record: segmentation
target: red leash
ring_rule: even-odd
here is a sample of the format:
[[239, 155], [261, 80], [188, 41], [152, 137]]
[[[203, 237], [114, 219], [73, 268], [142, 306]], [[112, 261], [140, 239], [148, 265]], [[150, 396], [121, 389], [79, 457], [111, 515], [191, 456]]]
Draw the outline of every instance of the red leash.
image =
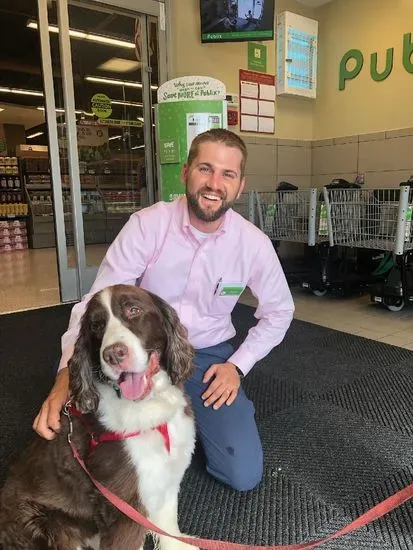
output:
[[73, 455], [92, 482], [106, 499], [120, 511], [136, 523], [155, 533], [173, 538], [182, 542], [208, 550], [308, 550], [319, 546], [329, 541], [342, 536], [358, 529], [380, 518], [403, 504], [413, 498], [413, 483], [379, 503], [347, 525], [334, 533], [322, 539], [307, 543], [277, 546], [249, 545], [223, 541], [185, 536], [178, 536], [165, 532], [132, 507], [127, 503], [115, 495], [92, 476], [71, 440], [71, 424], [68, 439]]

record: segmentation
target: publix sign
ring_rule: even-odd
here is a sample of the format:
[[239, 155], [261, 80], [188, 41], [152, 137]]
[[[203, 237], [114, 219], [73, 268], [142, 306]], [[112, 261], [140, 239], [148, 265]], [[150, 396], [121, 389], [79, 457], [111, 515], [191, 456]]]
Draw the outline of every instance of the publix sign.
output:
[[[364, 62], [364, 56], [361, 50], [356, 49], [352, 49], [344, 54], [340, 62], [339, 77], [339, 90], [344, 90], [346, 87], [346, 82], [355, 78], [359, 75], [363, 68]], [[393, 69], [394, 61], [394, 48], [388, 48], [386, 52], [386, 56], [384, 68], [382, 59], [378, 62], [379, 54], [376, 52], [370, 54], [370, 76], [374, 81], [379, 82], [384, 80], [389, 77]], [[413, 64], [412, 60], [413, 48], [412, 37], [411, 33], [406, 33], [403, 37], [402, 57], [401, 61], [404, 68], [407, 72], [413, 74]], [[379, 70], [378, 65], [382, 68]]]

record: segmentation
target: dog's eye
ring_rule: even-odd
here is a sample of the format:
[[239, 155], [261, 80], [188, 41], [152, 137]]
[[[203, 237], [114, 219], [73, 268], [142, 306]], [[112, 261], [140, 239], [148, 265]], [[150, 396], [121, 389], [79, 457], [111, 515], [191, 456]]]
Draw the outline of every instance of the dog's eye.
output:
[[142, 313], [142, 309], [137, 306], [126, 306], [125, 309], [126, 316], [130, 319], [138, 316]]
[[104, 322], [102, 321], [95, 321], [91, 323], [90, 327], [92, 331], [96, 333], [97, 332], [101, 331], [104, 327]]

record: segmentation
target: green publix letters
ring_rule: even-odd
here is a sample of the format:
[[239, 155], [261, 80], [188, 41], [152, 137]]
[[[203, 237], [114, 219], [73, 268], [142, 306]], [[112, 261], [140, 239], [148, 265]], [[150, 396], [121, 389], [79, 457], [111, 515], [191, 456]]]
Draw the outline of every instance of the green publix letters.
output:
[[[364, 63], [363, 53], [357, 49], [352, 49], [345, 53], [340, 62], [339, 83], [339, 90], [344, 90], [346, 86], [346, 81], [351, 80], [357, 77], [361, 71]], [[378, 53], [372, 53], [370, 57], [370, 74], [372, 79], [377, 82], [385, 80], [391, 73], [393, 68], [394, 54], [394, 48], [388, 48], [386, 52], [386, 62], [384, 70], [379, 73], [378, 66]], [[413, 51], [412, 37], [410, 33], [405, 33], [403, 40], [403, 49], [402, 62], [406, 71], [413, 74], [413, 63], [411, 59]], [[350, 59], [354, 59], [356, 63], [354, 68], [350, 70], [347, 69], [347, 65]]]

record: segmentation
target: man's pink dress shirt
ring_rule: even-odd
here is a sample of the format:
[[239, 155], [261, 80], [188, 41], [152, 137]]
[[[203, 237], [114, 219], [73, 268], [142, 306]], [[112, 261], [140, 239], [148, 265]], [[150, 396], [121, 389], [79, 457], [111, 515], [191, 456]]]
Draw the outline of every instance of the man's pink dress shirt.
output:
[[292, 297], [279, 261], [269, 238], [256, 227], [233, 210], [228, 210], [218, 231], [198, 240], [189, 220], [186, 198], [182, 197], [172, 202], [159, 202], [132, 215], [108, 250], [90, 292], [73, 308], [68, 329], [62, 338], [62, 354], [60, 368], [65, 367], [72, 354], [79, 329], [81, 317], [85, 310], [87, 302], [95, 292], [114, 284], [137, 284], [163, 298], [176, 310], [181, 321], [188, 330], [189, 340], [195, 349], [209, 347], [230, 339], [235, 333], [231, 320], [231, 313], [240, 296], [234, 295], [221, 295], [220, 291], [223, 286], [248, 287], [260, 302], [254, 316], [258, 319], [257, 325], [250, 329], [246, 339], [228, 360], [238, 366], [244, 374], [248, 373], [255, 363], [268, 354], [271, 349], [282, 341], [292, 321], [294, 309]]

